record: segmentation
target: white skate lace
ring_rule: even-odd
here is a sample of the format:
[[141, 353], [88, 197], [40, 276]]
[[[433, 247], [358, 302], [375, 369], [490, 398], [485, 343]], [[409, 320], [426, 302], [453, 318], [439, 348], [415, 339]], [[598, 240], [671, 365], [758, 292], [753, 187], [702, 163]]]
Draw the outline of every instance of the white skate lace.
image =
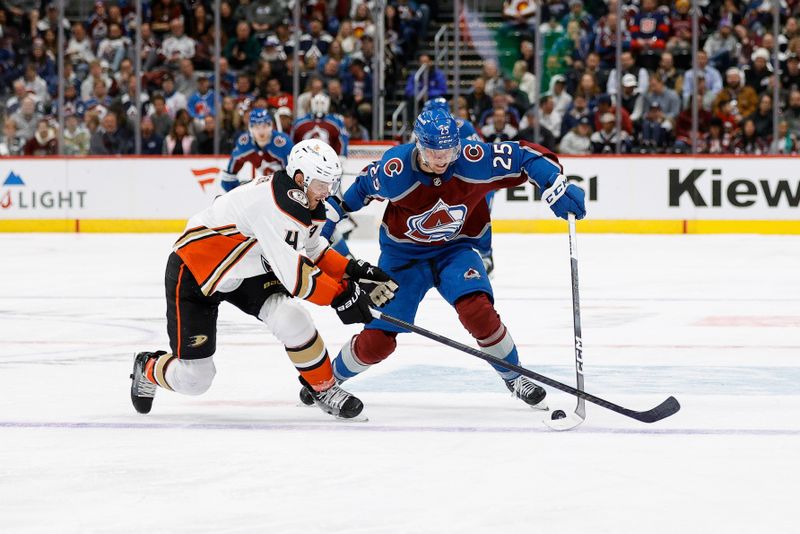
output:
[[537, 387], [534, 383], [524, 379], [525, 378], [521, 376], [513, 380], [513, 394], [519, 398], [526, 397], [536, 391]]
[[135, 377], [136, 381], [136, 392], [139, 397], [154, 397], [156, 389], [156, 385], [148, 380], [140, 370], [137, 370]]
[[319, 393], [319, 401], [335, 409], [340, 410], [342, 406], [351, 395], [337, 386], [334, 386], [323, 392]]

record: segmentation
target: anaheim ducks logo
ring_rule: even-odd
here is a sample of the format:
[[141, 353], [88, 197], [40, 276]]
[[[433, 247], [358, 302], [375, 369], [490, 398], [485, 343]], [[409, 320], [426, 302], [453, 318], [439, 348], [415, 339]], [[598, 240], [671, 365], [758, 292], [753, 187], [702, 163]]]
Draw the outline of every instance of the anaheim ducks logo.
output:
[[484, 154], [483, 148], [479, 145], [465, 144], [463, 150], [464, 157], [471, 162], [475, 162], [479, 161], [483, 158]]
[[448, 241], [456, 237], [462, 228], [467, 214], [467, 208], [464, 204], [451, 206], [439, 199], [433, 207], [424, 213], [408, 218], [407, 223], [409, 230], [404, 234], [415, 241], [427, 243], [435, 241]]
[[187, 346], [191, 348], [196, 348], [201, 346], [208, 341], [208, 336], [204, 335], [196, 335], [189, 338], [190, 341]]
[[292, 200], [302, 205], [303, 207], [308, 208], [309, 204], [308, 198], [304, 192], [298, 189], [290, 189], [287, 193], [288, 197]]

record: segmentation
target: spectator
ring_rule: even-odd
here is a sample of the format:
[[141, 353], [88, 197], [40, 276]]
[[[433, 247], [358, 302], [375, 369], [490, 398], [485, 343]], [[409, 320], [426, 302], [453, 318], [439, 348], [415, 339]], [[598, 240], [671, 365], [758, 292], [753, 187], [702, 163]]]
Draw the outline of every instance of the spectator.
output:
[[[666, 45], [666, 50], [672, 59], [672, 54], [678, 55], [681, 59], [682, 68], [687, 68], [691, 60], [692, 26], [692, 17], [690, 12], [691, 6], [691, 0], [676, 0], [670, 23], [670, 36]], [[704, 22], [702, 13], [699, 16], [701, 25]], [[701, 29], [702, 34], [706, 33]]]
[[[594, 115], [594, 121], [595, 131], [599, 131], [603, 129], [602, 122], [602, 117], [607, 114], [616, 115], [616, 106], [612, 105], [612, 101], [610, 95], [605, 95], [605, 94], [598, 97]], [[633, 124], [627, 110], [620, 108], [621, 121], [622, 129], [630, 136], [633, 132]]]
[[118, 123], [117, 116], [113, 113], [107, 113], [102, 119], [102, 126], [93, 133], [90, 140], [90, 154], [95, 155], [125, 155], [133, 153], [133, 144], [131, 140], [122, 129], [118, 127]]
[[658, 68], [655, 73], [660, 76], [668, 88], [676, 90], [676, 87], [680, 88], [683, 83], [683, 75], [674, 67], [674, 57], [672, 53], [668, 52], [662, 52]]
[[37, 26], [40, 14], [38, 9], [40, 2], [33, 0], [5, 0], [4, 5], [10, 14], [10, 22], [12, 26], [17, 26], [25, 36], [32, 37], [37, 34]]
[[562, 116], [559, 112], [555, 110], [555, 100], [550, 94], [544, 94], [539, 101], [539, 107], [537, 115], [540, 124], [546, 128], [551, 132], [556, 132], [560, 133], [561, 129]]
[[197, 139], [189, 133], [188, 124], [181, 120], [174, 120], [171, 131], [164, 140], [164, 154], [169, 155], [190, 155], [197, 154]]
[[791, 132], [796, 135], [800, 135], [800, 89], [792, 89], [789, 94], [788, 106], [784, 111], [784, 117], [787, 122]]
[[310, 113], [311, 113], [311, 108], [310, 104], [313, 97], [324, 92], [324, 83], [322, 79], [317, 76], [309, 78], [306, 86], [306, 90], [298, 96], [297, 107], [297, 111], [298, 117], [301, 117]]
[[797, 155], [798, 153], [798, 138], [793, 132], [789, 131], [789, 126], [787, 120], [781, 120], [778, 124], [778, 135], [772, 143], [770, 147], [770, 152], [774, 154]]
[[27, 141], [23, 148], [23, 154], [27, 156], [33, 156], [56, 155], [58, 152], [58, 143], [55, 129], [51, 125], [48, 119], [43, 118], [38, 121], [36, 129], [33, 136]]
[[324, 31], [321, 20], [313, 19], [309, 24], [309, 29], [308, 33], [304, 34], [300, 37], [298, 49], [303, 59], [311, 56], [319, 58], [326, 54], [333, 39], [331, 35]]
[[717, 117], [713, 117], [709, 123], [709, 130], [702, 138], [702, 145], [701, 152], [707, 154], [725, 154], [730, 153], [732, 140], [730, 133], [725, 130], [723, 126], [723, 121]]
[[629, 134], [625, 131], [618, 132], [615, 127], [615, 116], [611, 113], [606, 112], [600, 117], [601, 129], [593, 133], [590, 138], [592, 146], [592, 153], [597, 154], [604, 154], [617, 153], [617, 142], [620, 141], [620, 153], [627, 153], [630, 151], [631, 139]]
[[516, 108], [510, 104], [512, 100], [502, 89], [497, 89], [492, 99], [492, 107], [483, 112], [477, 122], [480, 127], [490, 124], [493, 120], [494, 109], [503, 109], [507, 115], [507, 122], [511, 124], [515, 127], [519, 126], [520, 122], [520, 115]]
[[195, 71], [192, 61], [188, 59], [182, 59], [179, 63], [179, 70], [174, 77], [176, 90], [184, 95], [187, 99], [193, 95], [198, 89], [198, 77]]
[[663, 50], [666, 45], [666, 41], [670, 32], [670, 24], [669, 17], [659, 10], [657, 10], [657, 4], [656, 0], [642, 0], [640, 13], [635, 14], [633, 24], [630, 28], [631, 34], [631, 50], [636, 53], [641, 54], [645, 54]]
[[566, 77], [560, 74], [557, 74], [550, 79], [549, 92], [554, 101], [554, 110], [561, 116], [563, 116], [571, 106], [573, 98], [566, 90]]
[[466, 96], [467, 104], [470, 115], [474, 117], [478, 117], [482, 116], [484, 112], [492, 107], [492, 98], [486, 93], [485, 88], [486, 80], [482, 76], [478, 76], [473, 80], [472, 89]]
[[167, 66], [177, 70], [181, 60], [186, 59], [190, 60], [194, 58], [196, 51], [196, 42], [190, 37], [185, 34], [185, 29], [183, 17], [176, 17], [169, 21], [170, 35], [163, 40], [162, 45], [162, 55]]
[[773, 113], [772, 96], [766, 93], [761, 95], [757, 110], [748, 116], [747, 118], [753, 120], [755, 127], [756, 135], [765, 138], [771, 138], [773, 134]]
[[592, 153], [591, 135], [592, 131], [591, 120], [586, 116], [579, 119], [576, 125], [564, 135], [559, 145], [559, 152], [565, 154], [575, 154], [584, 155]]
[[[681, 111], [676, 119], [675, 126], [675, 147], [677, 152], [687, 152], [692, 146], [692, 112], [691, 97], [685, 109]], [[700, 106], [698, 110], [698, 140], [700, 140], [701, 133], [705, 126], [709, 124], [712, 119], [712, 115], [710, 111]], [[699, 92], [703, 87], [704, 79], [701, 77], [698, 78], [699, 83], [698, 88]], [[703, 96], [701, 91], [699, 96]]]
[[662, 151], [668, 144], [673, 126], [673, 122], [667, 117], [658, 101], [656, 100], [650, 102], [648, 110], [642, 119], [641, 124], [640, 142], [639, 145], [641, 153], [653, 153]]
[[36, 68], [34, 64], [28, 64], [25, 68], [23, 78], [24, 85], [27, 93], [33, 94], [37, 102], [47, 105], [50, 101], [50, 95], [48, 90], [48, 86], [45, 80], [37, 74]]
[[15, 156], [22, 155], [24, 146], [27, 140], [19, 135], [16, 122], [10, 117], [4, 121], [3, 134], [0, 138], [0, 156]]
[[257, 41], [251, 34], [250, 27], [246, 21], [240, 21], [236, 26], [236, 33], [235, 37], [231, 37], [224, 49], [224, 55], [232, 68], [237, 70], [249, 67], [256, 62], [260, 53], [260, 47]]
[[650, 80], [650, 86], [649, 90], [644, 96], [644, 108], [649, 110], [654, 102], [657, 102], [666, 119], [673, 123], [681, 109], [681, 102], [676, 92], [666, 87], [659, 76], [653, 76]]
[[619, 100], [623, 109], [625, 109], [630, 115], [632, 122], [638, 122], [641, 118], [644, 112], [644, 97], [638, 92], [637, 85], [637, 80], [635, 76], [631, 74], [624, 74], [622, 82], [622, 93]]
[[739, 69], [735, 67], [730, 67], [725, 74], [725, 82], [723, 88], [718, 94], [714, 102], [713, 110], [715, 114], [718, 114], [723, 103], [736, 101], [735, 107], [731, 111], [738, 121], [740, 117], [745, 117], [754, 112], [758, 104], [758, 98], [754, 88], [744, 85], [744, 79]]
[[571, 107], [562, 120], [562, 128], [558, 135], [562, 136], [574, 128], [584, 116], [591, 120], [591, 111], [588, 106], [586, 98], [582, 95], [576, 95], [574, 99]]
[[364, 62], [358, 59], [354, 59], [350, 65], [349, 72], [343, 76], [343, 90], [352, 95], [359, 117], [359, 121], [366, 120], [371, 114], [372, 84], [372, 76], [366, 71]]
[[36, 97], [28, 93], [25, 86], [25, 82], [21, 77], [13, 82], [12, 87], [13, 91], [13, 95], [6, 100], [5, 109], [6, 114], [14, 114], [19, 108], [23, 100], [27, 97], [33, 98], [35, 102], [37, 101]]
[[756, 134], [756, 126], [752, 119], [748, 118], [743, 121], [741, 130], [734, 138], [732, 146], [732, 153], [739, 155], [762, 155], [768, 153], [767, 143]]
[[[597, 53], [600, 60], [600, 67], [604, 69], [612, 69], [616, 63], [617, 21], [617, 15], [615, 11], [610, 11], [601, 21], [595, 34], [594, 45], [594, 51]], [[621, 36], [623, 50], [627, 50], [630, 45], [630, 33], [623, 25]]]
[[179, 110], [188, 108], [188, 99], [181, 93], [176, 91], [174, 79], [168, 75], [164, 77], [162, 84], [162, 88], [168, 112], [171, 117], [174, 118]]
[[171, 25], [172, 21], [180, 18], [184, 15], [179, 4], [176, 0], [155, 0], [153, 3], [150, 22], [153, 31], [159, 39], [163, 39], [167, 33], [171, 30]]
[[726, 69], [732, 64], [739, 53], [741, 46], [737, 38], [732, 31], [733, 26], [730, 19], [724, 18], [720, 21], [718, 31], [707, 38], [703, 48], [712, 64], [720, 71]]
[[285, 133], [291, 137], [292, 137], [292, 130], [293, 118], [292, 111], [287, 107], [281, 107], [276, 110], [274, 114], [276, 123], [280, 131]]
[[552, 151], [556, 149], [557, 142], [553, 133], [544, 126], [539, 125], [539, 135], [538, 140], [536, 136], [537, 110], [534, 108], [530, 108], [522, 119], [518, 133], [514, 140], [531, 142], [539, 144]]
[[[431, 58], [428, 54], [419, 54], [419, 59], [420, 67], [424, 67], [427, 72], [428, 79], [427, 92], [427, 99], [431, 99], [439, 97], [445, 97], [447, 93], [447, 82], [445, 74], [435, 67]], [[414, 82], [415, 72], [412, 72], [409, 76], [406, 83], [405, 96], [411, 99], [415, 97], [415, 93], [424, 90], [424, 74], [421, 78], [416, 88]]]
[[780, 84], [782, 95], [781, 99], [785, 99], [791, 93], [789, 92], [800, 89], [800, 59], [796, 53], [791, 52], [786, 55], [786, 69], [781, 71]]
[[367, 129], [360, 124], [358, 114], [352, 110], [345, 113], [344, 120], [345, 127], [350, 141], [365, 141], [369, 140], [369, 133]]
[[154, 123], [151, 117], [147, 116], [142, 119], [140, 126], [141, 142], [141, 153], [145, 155], [159, 155], [163, 154], [163, 137], [156, 133]]
[[214, 141], [215, 119], [212, 115], [207, 115], [203, 120], [202, 125], [202, 129], [199, 130], [197, 134], [197, 150], [198, 154], [211, 155], [215, 154], [214, 147]]
[[512, 79], [517, 82], [519, 90], [520, 90], [526, 94], [529, 103], [535, 101], [536, 83], [536, 77], [532, 73], [528, 71], [528, 64], [523, 60], [519, 60], [514, 63], [512, 74]]
[[751, 63], [744, 67], [745, 79], [745, 84], [755, 90], [755, 92], [760, 94], [768, 89], [770, 84], [770, 80], [773, 74], [771, 65], [769, 64], [770, 58], [770, 51], [765, 48], [757, 48], [753, 53], [751, 57]]
[[499, 70], [497, 62], [492, 59], [487, 59], [483, 65], [482, 76], [485, 82], [484, 92], [491, 97], [494, 95], [496, 88], [504, 88], [504, 82]]
[[123, 35], [121, 26], [115, 22], [108, 25], [108, 35], [97, 45], [97, 58], [108, 63], [112, 71], [117, 71], [122, 60], [127, 57], [132, 46], [132, 43], [129, 37]]
[[524, 0], [504, 0], [502, 10], [503, 17], [506, 21], [505, 24], [505, 31], [515, 31], [520, 32], [525, 36], [534, 34], [536, 30], [535, 25], [535, 19], [537, 4], [536, 2], [528, 2]]
[[173, 119], [167, 107], [166, 100], [162, 94], [156, 94], [152, 99], [152, 103], [153, 105], [149, 115], [153, 123], [156, 134], [163, 138], [171, 130]]
[[25, 97], [22, 101], [20, 107], [15, 113], [10, 116], [11, 120], [15, 123], [18, 136], [22, 138], [25, 142], [32, 137], [36, 129], [37, 124], [42, 117], [35, 109], [34, 99], [30, 97]]
[[95, 81], [100, 80], [104, 83], [107, 89], [111, 88], [113, 83], [111, 78], [105, 74], [102, 62], [96, 59], [89, 64], [89, 74], [81, 84], [81, 100], [85, 101], [90, 99], [94, 89]]
[[286, 5], [280, 0], [256, 0], [247, 7], [247, 20], [252, 27], [256, 38], [260, 39], [264, 39], [267, 35], [276, 25], [280, 23], [287, 14]]
[[267, 80], [266, 94], [268, 106], [269, 108], [276, 109], [282, 107], [287, 107], [291, 110], [295, 109], [292, 95], [282, 90], [280, 82], [277, 78], [271, 78]]
[[82, 156], [88, 154], [90, 143], [90, 134], [87, 128], [83, 124], [79, 122], [79, 117], [72, 113], [65, 115], [65, 128], [63, 133], [64, 155], [71, 156]]
[[330, 109], [331, 113], [343, 115], [349, 110], [355, 109], [355, 106], [351, 96], [344, 93], [340, 79], [332, 79], [328, 81], [326, 88], [331, 101]]
[[[649, 81], [650, 77], [646, 68], [637, 68], [633, 55], [629, 52], [622, 52], [621, 57], [622, 75], [629, 73], [637, 77], [637, 83], [640, 93], [644, 94], [649, 91]], [[606, 85], [608, 94], [612, 95], [616, 94], [618, 80], [616, 74], [616, 69], [612, 69]]]
[[482, 128], [480, 132], [486, 142], [491, 143], [495, 143], [512, 140], [518, 133], [517, 129], [506, 123], [506, 112], [502, 109], [494, 109], [493, 116], [493, 121]]
[[214, 91], [210, 89], [210, 85], [208, 77], [204, 75], [200, 75], [197, 81], [197, 91], [190, 96], [187, 105], [187, 109], [190, 115], [193, 119], [203, 121], [205, 117], [214, 115]]
[[589, 72], [585, 72], [581, 77], [578, 87], [575, 93], [575, 97], [579, 96], [584, 97], [590, 107], [596, 107], [598, 99], [601, 95], [601, 91], [593, 74]]
[[[708, 54], [703, 50], [697, 51], [697, 58], [698, 70], [702, 73], [705, 80], [706, 90], [713, 98], [721, 90], [723, 85], [721, 75], [719, 71], [708, 63]], [[683, 101], [687, 103], [693, 92], [694, 71], [690, 69], [685, 74], [682, 89]]]

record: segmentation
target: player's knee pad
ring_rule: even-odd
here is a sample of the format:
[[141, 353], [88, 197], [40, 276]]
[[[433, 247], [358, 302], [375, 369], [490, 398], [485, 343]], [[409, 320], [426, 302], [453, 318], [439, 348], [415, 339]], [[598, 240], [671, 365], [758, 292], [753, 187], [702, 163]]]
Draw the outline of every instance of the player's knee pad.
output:
[[459, 319], [463, 325], [475, 339], [480, 340], [489, 338], [504, 328], [499, 316], [487, 294], [482, 292], [477, 292], [462, 297], [456, 301], [455, 306]]
[[259, 319], [264, 322], [276, 337], [287, 347], [299, 347], [309, 342], [316, 335], [316, 329], [310, 315], [300, 302], [285, 295], [273, 295], [267, 299], [259, 313]]
[[170, 363], [166, 371], [166, 379], [171, 388], [176, 392], [188, 395], [199, 395], [207, 391], [211, 387], [216, 371], [212, 356], [207, 358], [192, 360], [175, 360]]
[[353, 343], [354, 352], [359, 361], [369, 365], [375, 364], [387, 358], [395, 349], [397, 344], [396, 339], [397, 333], [378, 330], [367, 329], [357, 335]]

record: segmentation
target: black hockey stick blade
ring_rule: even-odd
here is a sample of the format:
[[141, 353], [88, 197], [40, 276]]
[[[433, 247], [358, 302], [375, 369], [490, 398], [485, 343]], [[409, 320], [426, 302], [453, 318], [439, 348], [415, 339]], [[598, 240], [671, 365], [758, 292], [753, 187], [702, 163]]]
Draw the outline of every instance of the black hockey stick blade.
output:
[[680, 409], [680, 405], [674, 397], [670, 397], [659, 405], [649, 410], [641, 412], [628, 409], [590, 394], [518, 365], [512, 364], [484, 352], [418, 326], [385, 314], [371, 307], [371, 312], [374, 318], [379, 319], [404, 329], [409, 332], [418, 334], [450, 347], [474, 356], [542, 383], [607, 409], [645, 423], [651, 423], [656, 422], [672, 415]]

